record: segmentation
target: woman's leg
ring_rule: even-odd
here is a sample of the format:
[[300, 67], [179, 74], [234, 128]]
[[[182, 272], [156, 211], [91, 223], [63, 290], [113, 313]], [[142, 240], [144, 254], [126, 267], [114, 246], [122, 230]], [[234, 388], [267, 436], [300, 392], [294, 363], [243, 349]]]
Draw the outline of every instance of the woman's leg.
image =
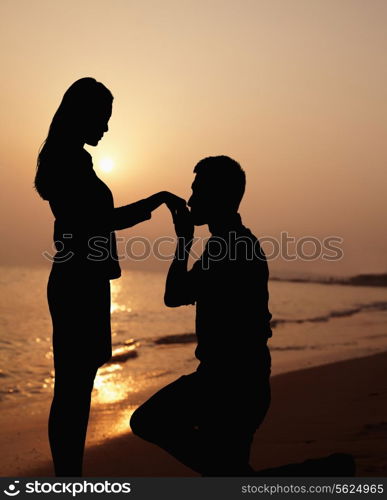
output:
[[56, 476], [68, 476], [77, 477], [82, 475], [82, 462], [90, 408], [91, 394], [97, 368], [69, 365], [66, 369], [61, 368], [56, 371], [54, 394], [49, 419], [49, 437], [51, 450]]
[[91, 394], [95, 377], [98, 367], [108, 360], [111, 355], [110, 312], [110, 284], [108, 280], [78, 281], [59, 273], [51, 273], [48, 285], [48, 300], [53, 326], [53, 343], [55, 374], [54, 396], [49, 417], [49, 438], [56, 476], [81, 476], [84, 447], [90, 408]]

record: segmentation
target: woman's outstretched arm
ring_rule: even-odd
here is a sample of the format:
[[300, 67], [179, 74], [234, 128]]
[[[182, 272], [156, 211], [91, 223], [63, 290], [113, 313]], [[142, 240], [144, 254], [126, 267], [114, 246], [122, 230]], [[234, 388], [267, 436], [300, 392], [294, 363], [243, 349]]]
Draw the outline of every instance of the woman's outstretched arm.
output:
[[164, 203], [171, 209], [176, 209], [182, 206], [185, 206], [186, 201], [166, 191], [161, 191], [147, 198], [125, 206], [114, 208], [112, 220], [112, 230], [118, 230], [133, 226], [143, 221], [150, 219], [152, 212]]
[[93, 204], [85, 195], [85, 191], [72, 186], [72, 189], [66, 190], [64, 189], [59, 192], [49, 201], [53, 214], [60, 223], [67, 228], [67, 232], [78, 231], [96, 235], [117, 230], [128, 228], [151, 218], [151, 213], [157, 208], [164, 203], [169, 207], [176, 207], [186, 203], [184, 200], [168, 192], [164, 191], [155, 194], [145, 199], [121, 207], [104, 209], [98, 204]]

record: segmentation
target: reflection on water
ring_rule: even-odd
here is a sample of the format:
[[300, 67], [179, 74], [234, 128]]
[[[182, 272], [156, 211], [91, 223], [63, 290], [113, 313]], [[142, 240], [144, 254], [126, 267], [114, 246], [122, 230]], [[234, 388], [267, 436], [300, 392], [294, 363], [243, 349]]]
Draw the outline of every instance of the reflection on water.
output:
[[94, 388], [93, 401], [99, 404], [109, 404], [121, 402], [127, 399], [128, 395], [138, 391], [138, 389], [135, 384], [133, 378], [129, 376], [125, 377], [124, 382], [118, 375], [122, 369], [122, 365], [116, 363], [100, 369], [95, 377]]
[[88, 446], [93, 445], [98, 445], [113, 438], [124, 435], [128, 435], [132, 432], [129, 423], [132, 415], [137, 407], [129, 406], [124, 409], [112, 409], [108, 410], [100, 408], [100, 411], [91, 415], [88, 432]]
[[111, 359], [115, 362], [124, 362], [131, 358], [135, 358], [138, 356], [137, 349], [141, 343], [130, 340], [125, 342], [126, 345], [119, 347], [115, 348], [112, 353], [112, 357]]
[[[93, 393], [93, 402], [96, 412], [96, 435], [106, 434], [112, 437], [111, 428], [116, 432], [129, 432], [128, 421], [134, 408], [162, 386], [184, 374], [195, 370], [197, 363], [194, 357], [194, 334], [195, 308], [191, 307], [171, 309], [164, 306], [162, 298], [165, 282], [165, 273], [137, 272], [127, 270], [120, 279], [111, 282], [112, 310], [113, 359], [98, 372]], [[279, 322], [270, 343], [273, 359], [274, 374], [387, 350], [386, 322], [387, 312], [383, 305], [387, 300], [385, 287], [357, 287], [322, 284], [272, 281], [270, 285], [272, 314]], [[31, 413], [39, 404], [46, 413], [49, 399], [52, 395], [54, 378], [51, 339], [52, 324], [45, 297], [47, 269], [2, 267], [0, 289], [0, 400], [2, 415], [19, 407]], [[321, 318], [321, 322], [295, 323], [306, 318]], [[25, 397], [30, 397], [29, 405], [25, 405]], [[360, 311], [354, 315], [350, 311]]]
[[99, 369], [98, 374], [101, 375], [118, 371], [122, 370], [122, 366], [118, 364], [111, 364], [113, 365], [104, 366]]
[[95, 378], [93, 396], [93, 404], [97, 404], [101, 408], [102, 412], [99, 416], [103, 418], [100, 424], [104, 432], [97, 432], [98, 440], [102, 440], [131, 432], [129, 424], [131, 416], [135, 410], [136, 406], [124, 404], [128, 402], [128, 395], [132, 393], [137, 392], [139, 388], [132, 377], [127, 375], [122, 380], [122, 373], [123, 367], [119, 362], [100, 368]]
[[132, 312], [132, 310], [131, 308], [124, 305], [119, 305], [118, 303], [112, 302], [111, 305], [111, 313], [118, 312]]
[[121, 289], [122, 287], [120, 283], [117, 283], [117, 281], [113, 281], [112, 283], [111, 281], [111, 313], [118, 312], [132, 312], [132, 308], [130, 307], [126, 304], [120, 304], [118, 301], [118, 296], [120, 295]]
[[122, 384], [119, 384], [116, 376], [116, 372], [122, 370], [122, 367], [118, 364], [114, 364], [107, 367], [101, 368], [97, 374], [94, 383], [94, 401], [95, 401], [101, 404], [118, 402], [124, 400], [129, 392], [127, 387]]
[[126, 433], [131, 432], [131, 429], [129, 424], [130, 420], [130, 419], [136, 408], [132, 407], [130, 408], [125, 410], [120, 413], [119, 417], [113, 420], [112, 418], [112, 421], [113, 425], [112, 430], [113, 435], [118, 435]]

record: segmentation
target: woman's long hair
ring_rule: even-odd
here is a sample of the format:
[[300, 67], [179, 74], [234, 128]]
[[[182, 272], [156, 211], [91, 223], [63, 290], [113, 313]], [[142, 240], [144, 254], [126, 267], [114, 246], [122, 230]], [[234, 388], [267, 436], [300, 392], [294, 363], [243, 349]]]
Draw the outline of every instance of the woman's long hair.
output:
[[111, 93], [102, 83], [98, 82], [93, 78], [87, 77], [78, 80], [71, 85], [65, 93], [61, 102], [52, 120], [47, 137], [42, 146], [37, 159], [37, 167], [35, 179], [35, 187], [40, 196], [44, 199], [49, 199], [53, 179], [61, 176], [60, 165], [60, 158], [64, 153], [65, 149], [82, 139], [84, 131], [84, 124], [95, 116], [99, 109], [104, 108], [112, 103], [113, 97]]

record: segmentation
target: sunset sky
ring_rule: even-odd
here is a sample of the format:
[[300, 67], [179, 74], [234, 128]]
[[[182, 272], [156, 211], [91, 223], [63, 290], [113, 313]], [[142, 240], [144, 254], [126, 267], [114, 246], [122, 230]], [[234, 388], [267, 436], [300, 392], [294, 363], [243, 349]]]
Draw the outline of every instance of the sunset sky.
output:
[[[194, 165], [206, 155], [227, 154], [238, 160], [247, 172], [247, 191], [241, 209], [245, 224], [258, 236], [278, 237], [282, 230], [297, 238], [310, 235], [319, 238], [335, 235], [343, 238], [344, 259], [338, 262], [291, 262], [276, 260], [270, 264], [274, 271], [316, 272], [324, 274], [354, 274], [362, 272], [387, 272], [386, 192], [387, 180], [387, 8], [386, 0], [110, 0], [0, 0], [1, 77], [0, 81], [1, 243], [1, 264], [43, 264], [42, 251], [51, 248], [53, 218], [48, 206], [33, 190], [36, 156], [65, 90], [78, 78], [91, 75], [111, 89], [115, 99], [109, 134], [91, 151], [96, 171], [112, 190], [117, 207], [164, 189], [189, 198]], [[119, 235], [153, 237], [173, 234], [168, 211], [162, 207], [151, 220]], [[158, 268], [157, 262], [151, 261], [144, 266]]]

